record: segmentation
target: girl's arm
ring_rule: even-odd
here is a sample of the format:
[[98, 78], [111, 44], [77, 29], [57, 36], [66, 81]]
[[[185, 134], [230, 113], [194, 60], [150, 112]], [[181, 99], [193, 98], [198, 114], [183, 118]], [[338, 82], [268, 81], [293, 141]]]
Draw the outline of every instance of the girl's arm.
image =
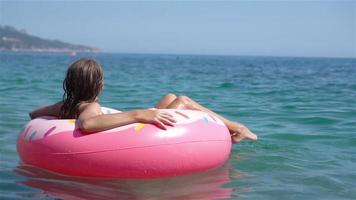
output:
[[81, 130], [88, 133], [102, 131], [130, 124], [139, 122], [146, 123], [151, 123], [163, 129], [166, 129], [165, 125], [173, 126], [172, 123], [176, 122], [173, 117], [169, 114], [158, 110], [135, 110], [126, 112], [110, 114], [102, 114], [100, 105], [97, 103], [91, 103], [90, 105], [86, 106], [84, 110], [80, 113], [79, 118], [79, 126]]
[[30, 118], [32, 119], [43, 116], [54, 116], [58, 117], [60, 115], [60, 111], [63, 104], [62, 101], [61, 101], [52, 105], [46, 106], [41, 107], [34, 110], [29, 113]]

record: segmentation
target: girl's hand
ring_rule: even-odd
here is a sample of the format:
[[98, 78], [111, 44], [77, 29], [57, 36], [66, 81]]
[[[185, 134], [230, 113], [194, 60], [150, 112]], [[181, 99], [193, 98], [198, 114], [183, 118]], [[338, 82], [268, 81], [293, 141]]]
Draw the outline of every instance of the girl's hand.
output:
[[139, 122], [144, 123], [150, 123], [155, 125], [162, 129], [166, 130], [166, 129], [165, 125], [174, 126], [173, 123], [177, 122], [176, 121], [171, 114], [158, 110], [137, 110], [135, 115], [135, 119]]

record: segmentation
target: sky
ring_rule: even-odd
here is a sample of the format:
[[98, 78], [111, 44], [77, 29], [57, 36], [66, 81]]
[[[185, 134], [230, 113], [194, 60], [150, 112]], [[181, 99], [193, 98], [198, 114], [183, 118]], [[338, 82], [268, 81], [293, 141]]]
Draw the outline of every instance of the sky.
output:
[[146, 1], [142, 2], [102, 1], [8, 1], [0, 0], [0, 24], [13, 26], [20, 29], [26, 29], [28, 33], [50, 39], [57, 39], [67, 42], [92, 46], [100, 48], [103, 52], [136, 53], [191, 54], [234, 55], [289, 56], [314, 57], [356, 57], [356, 0], [314, 1], [191, 1]]

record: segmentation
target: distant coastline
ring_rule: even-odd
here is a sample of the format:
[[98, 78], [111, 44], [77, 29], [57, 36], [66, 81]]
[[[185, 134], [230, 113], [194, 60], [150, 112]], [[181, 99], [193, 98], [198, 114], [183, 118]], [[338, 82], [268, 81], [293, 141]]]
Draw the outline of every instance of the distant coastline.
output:
[[13, 27], [9, 26], [0, 26], [0, 51], [23, 52], [54, 52], [52, 53], [61, 52], [100, 52], [100, 49], [84, 45], [72, 44], [64, 42], [57, 40], [50, 40], [42, 38], [32, 35], [28, 34], [25, 30], [19, 30]]

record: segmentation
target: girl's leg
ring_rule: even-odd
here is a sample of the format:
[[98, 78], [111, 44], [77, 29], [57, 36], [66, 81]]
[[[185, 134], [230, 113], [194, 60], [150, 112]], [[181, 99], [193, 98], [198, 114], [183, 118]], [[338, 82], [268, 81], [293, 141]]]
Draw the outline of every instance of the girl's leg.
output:
[[231, 121], [206, 108], [193, 100], [186, 96], [180, 96], [175, 98], [166, 108], [185, 109], [189, 109], [202, 111], [210, 114], [222, 120], [225, 124], [229, 130], [232, 136], [233, 142], [238, 142], [244, 139], [257, 140], [257, 136], [248, 129], [247, 127], [240, 123]]
[[159, 109], [163, 109], [168, 107], [168, 105], [172, 103], [177, 97], [177, 96], [171, 93], [169, 93], [165, 95], [155, 106], [155, 108]]

